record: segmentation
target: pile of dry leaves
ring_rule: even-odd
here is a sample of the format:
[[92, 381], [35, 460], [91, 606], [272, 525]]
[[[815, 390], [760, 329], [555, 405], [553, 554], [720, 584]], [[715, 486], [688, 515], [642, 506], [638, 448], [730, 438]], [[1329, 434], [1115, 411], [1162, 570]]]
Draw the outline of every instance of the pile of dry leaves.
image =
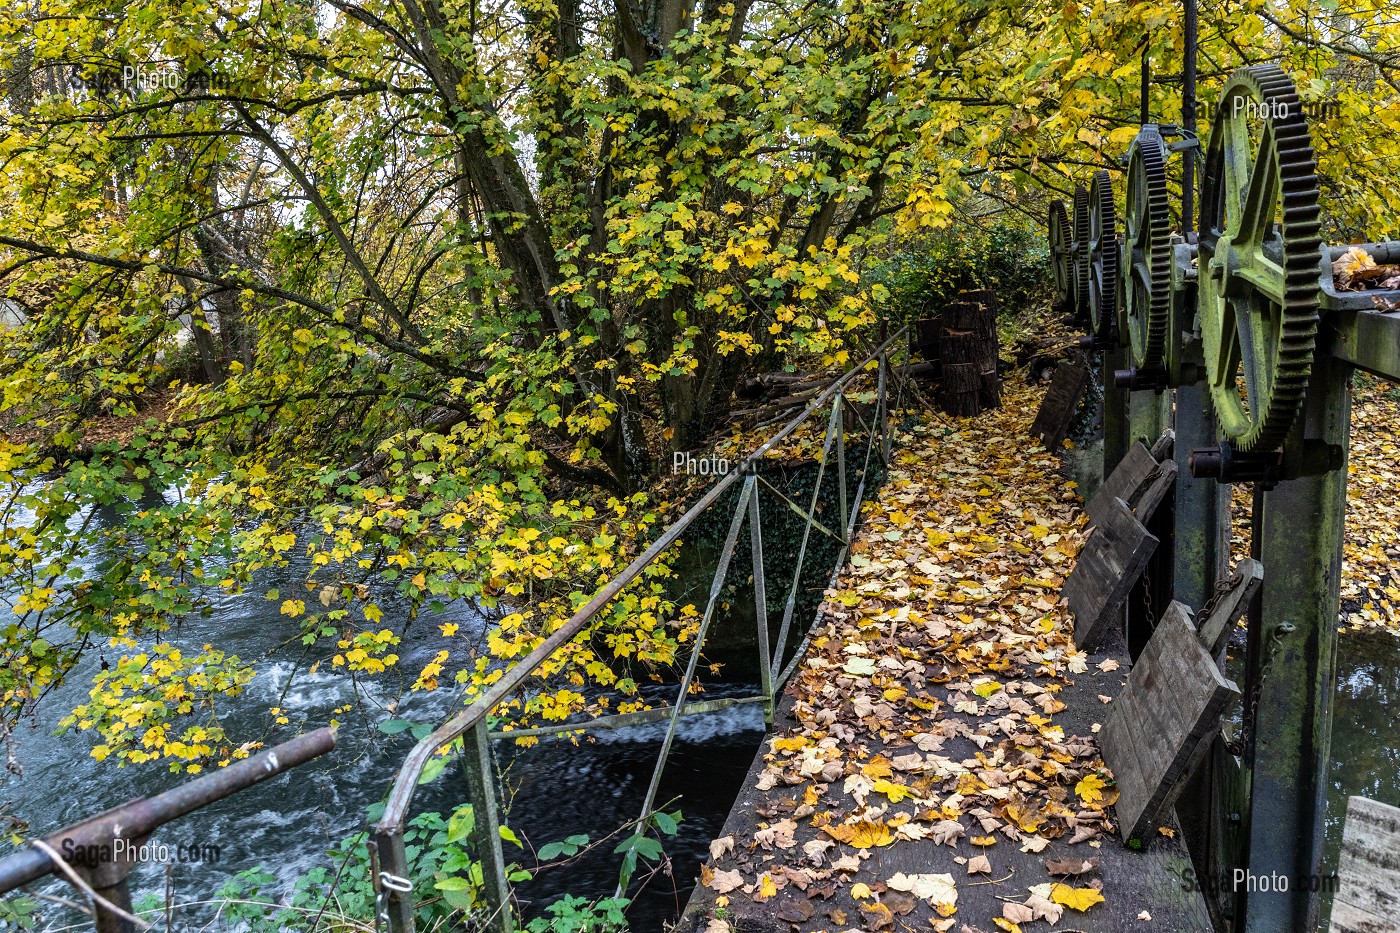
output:
[[[1027, 446], [1024, 421], [1039, 399], [1036, 389], [1009, 395], [1004, 408], [958, 426], [931, 424], [903, 438], [890, 478], [866, 514], [848, 566], [825, 600], [822, 623], [792, 684], [789, 725], [774, 732], [757, 787], [745, 794], [756, 810], [752, 837], [716, 839], [701, 881], [717, 895], [708, 933], [730, 930], [749, 903], [763, 904], [766, 916], [804, 930], [974, 929], [978, 924], [1013, 932], [1057, 923], [1065, 911], [1089, 911], [1104, 900], [1093, 851], [1114, 829], [1108, 809], [1118, 795], [1091, 734], [1068, 734], [1056, 721], [1062, 688], [1088, 670], [1088, 659], [1070, 640], [1071, 620], [1057, 597], [1085, 535], [1080, 499], [1050, 452]], [[996, 916], [959, 915], [959, 894], [970, 885], [995, 885]], [[1083, 845], [1082, 853], [1064, 858], [1064, 847]]]

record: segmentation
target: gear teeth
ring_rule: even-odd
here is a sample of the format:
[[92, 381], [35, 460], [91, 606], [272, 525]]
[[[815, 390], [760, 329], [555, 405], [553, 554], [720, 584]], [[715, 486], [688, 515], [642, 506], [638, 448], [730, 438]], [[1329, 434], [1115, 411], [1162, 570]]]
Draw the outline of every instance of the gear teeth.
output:
[[[1170, 284], [1170, 219], [1165, 167], [1165, 143], [1154, 127], [1144, 127], [1129, 149], [1128, 187], [1124, 218], [1129, 226], [1125, 240], [1125, 265], [1121, 279], [1119, 298], [1126, 310], [1128, 335], [1134, 366], [1141, 370], [1165, 367], [1171, 301]], [[1137, 249], [1141, 251], [1148, 267], [1146, 308], [1138, 305], [1134, 282]], [[1144, 204], [1135, 181], [1141, 175], [1146, 199]], [[1134, 231], [1132, 226], [1140, 217], [1145, 229]]]
[[1101, 169], [1094, 173], [1088, 196], [1089, 223], [1088, 256], [1088, 269], [1090, 282], [1089, 305], [1091, 323], [1094, 335], [1106, 338], [1111, 335], [1117, 314], [1118, 284], [1118, 246], [1116, 236], [1116, 220], [1111, 181], [1108, 171]]
[[[1202, 210], [1202, 269], [1222, 232], [1218, 222], [1223, 207], [1223, 154], [1220, 142], [1232, 114], [1225, 104], [1239, 94], [1260, 102], [1268, 117], [1280, 182], [1283, 298], [1278, 344], [1271, 351], [1272, 384], [1250, 415], [1248, 430], [1229, 439], [1240, 452], [1267, 452], [1279, 449], [1296, 420], [1306, 394], [1319, 326], [1320, 198], [1313, 150], [1295, 84], [1276, 64], [1262, 64], [1239, 69], [1226, 84], [1214, 122], [1203, 175]], [[1200, 313], [1208, 357], [1221, 353], [1223, 320], [1203, 289]], [[1238, 401], [1227, 397], [1236, 391], [1233, 380], [1223, 386], [1210, 386], [1217, 411]]]
[[1073, 262], [1075, 289], [1075, 315], [1083, 319], [1089, 315], [1090, 269], [1087, 253], [1089, 238], [1089, 190], [1082, 185], [1076, 187], [1073, 199]]

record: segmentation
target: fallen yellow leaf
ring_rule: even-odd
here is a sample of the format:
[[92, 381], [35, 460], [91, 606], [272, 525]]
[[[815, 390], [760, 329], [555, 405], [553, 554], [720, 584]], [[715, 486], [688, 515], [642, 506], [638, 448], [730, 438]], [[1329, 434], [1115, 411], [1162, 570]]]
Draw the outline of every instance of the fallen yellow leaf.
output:
[[1099, 890], [1091, 887], [1073, 888], [1068, 885], [1058, 883], [1053, 885], [1050, 899], [1054, 902], [1081, 912], [1087, 911], [1093, 905], [1104, 902], [1104, 898]]

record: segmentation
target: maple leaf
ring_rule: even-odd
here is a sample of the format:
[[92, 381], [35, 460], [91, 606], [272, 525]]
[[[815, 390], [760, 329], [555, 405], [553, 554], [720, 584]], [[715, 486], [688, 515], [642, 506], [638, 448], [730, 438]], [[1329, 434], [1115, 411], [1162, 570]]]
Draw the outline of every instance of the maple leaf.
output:
[[1051, 888], [1050, 901], [1080, 912], [1086, 911], [1095, 904], [1104, 903], [1104, 898], [1099, 890], [1093, 887], [1073, 888], [1064, 884], [1057, 883]]
[[845, 673], [855, 676], [871, 676], [875, 674], [876, 669], [876, 665], [874, 660], [870, 658], [860, 657], [849, 659], [843, 666]]
[[952, 846], [966, 833], [965, 829], [958, 821], [945, 819], [936, 824], [933, 828], [930, 835], [936, 844], [944, 844]]
[[1022, 933], [1022, 928], [1016, 923], [1009, 920], [1004, 917], [995, 917], [992, 922], [1000, 929], [1009, 933]]
[[888, 826], [883, 823], [866, 820], [861, 820], [852, 823], [824, 826], [822, 831], [838, 841], [859, 849], [888, 846], [894, 842], [895, 836]]
[[979, 874], [991, 874], [991, 865], [989, 859], [984, 855], [978, 855], [968, 860], [966, 869], [968, 875]]
[[1046, 860], [1045, 866], [1050, 875], [1060, 877], [1077, 875], [1087, 873], [1098, 868], [1099, 858], [1085, 859]]
[[1075, 785], [1076, 794], [1087, 803], [1092, 804], [1103, 799], [1102, 789], [1107, 786], [1105, 781], [1096, 773], [1089, 773]]
[[734, 849], [735, 841], [734, 836], [730, 835], [725, 837], [717, 838], [710, 843], [709, 848], [711, 859], [717, 861], [726, 854]]
[[893, 928], [895, 921], [892, 912], [884, 904], [878, 903], [860, 906], [860, 910], [865, 919], [866, 929], [881, 930]]
[[807, 898], [793, 895], [786, 894], [780, 899], [776, 913], [778, 919], [791, 923], [803, 923], [815, 915], [816, 909]]
[[742, 874], [737, 870], [724, 871], [715, 872], [709, 884], [710, 888], [720, 894], [724, 894], [744, 886], [744, 880]]
[[930, 901], [945, 916], [950, 916], [957, 899], [956, 885], [951, 875], [947, 873], [931, 874], [908, 874], [901, 872], [886, 880], [886, 886], [892, 890], [909, 893], [918, 898]]
[[1029, 906], [1013, 902], [1005, 902], [1003, 906], [1002, 915], [1009, 921], [1016, 924], [1031, 922], [1036, 919], [1035, 911]]
[[886, 778], [891, 777], [893, 773], [890, 760], [880, 756], [876, 756], [868, 761], [860, 770], [866, 776], [873, 779]]
[[[1048, 890], [1045, 894], [1032, 894], [1024, 904], [1033, 911], [1036, 919], [1043, 919], [1052, 924], [1058, 923], [1064, 911], [1064, 907], [1048, 899]], [[1039, 887], [1048, 889], [1052, 887], [1047, 884]]]
[[914, 796], [914, 791], [908, 786], [892, 782], [882, 778], [876, 781], [872, 787], [874, 791], [885, 795], [893, 803], [898, 803], [908, 797]]
[[853, 854], [843, 856], [831, 863], [831, 870], [846, 873], [853, 873], [858, 871], [860, 867], [860, 858]]

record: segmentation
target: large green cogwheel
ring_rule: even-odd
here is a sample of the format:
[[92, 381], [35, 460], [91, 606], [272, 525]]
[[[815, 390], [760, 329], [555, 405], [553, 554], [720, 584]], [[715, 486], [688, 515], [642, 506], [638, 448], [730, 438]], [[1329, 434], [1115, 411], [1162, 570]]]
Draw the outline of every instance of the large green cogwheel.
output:
[[1073, 197], [1073, 236], [1072, 255], [1074, 275], [1075, 316], [1083, 318], [1089, 315], [1090, 267], [1088, 249], [1090, 219], [1089, 214], [1089, 192], [1083, 185], [1076, 186]]
[[1119, 250], [1111, 179], [1107, 170], [1099, 170], [1093, 176], [1088, 195], [1088, 240], [1086, 252], [1089, 275], [1089, 309], [1092, 331], [1097, 337], [1106, 338], [1112, 334], [1116, 323], [1118, 283], [1118, 262]]
[[1170, 220], [1166, 179], [1166, 144], [1154, 126], [1145, 126], [1130, 146], [1124, 223], [1125, 231], [1123, 274], [1120, 291], [1133, 366], [1140, 370], [1154, 370], [1166, 367], [1167, 337], [1171, 305], [1171, 267]]
[[1199, 246], [1198, 305], [1209, 388], [1223, 434], [1240, 452], [1270, 452], [1280, 448], [1299, 414], [1307, 388], [1317, 336], [1321, 262], [1319, 194], [1313, 152], [1296, 89], [1285, 73], [1272, 64], [1239, 69], [1229, 78], [1217, 108], [1205, 160]]

